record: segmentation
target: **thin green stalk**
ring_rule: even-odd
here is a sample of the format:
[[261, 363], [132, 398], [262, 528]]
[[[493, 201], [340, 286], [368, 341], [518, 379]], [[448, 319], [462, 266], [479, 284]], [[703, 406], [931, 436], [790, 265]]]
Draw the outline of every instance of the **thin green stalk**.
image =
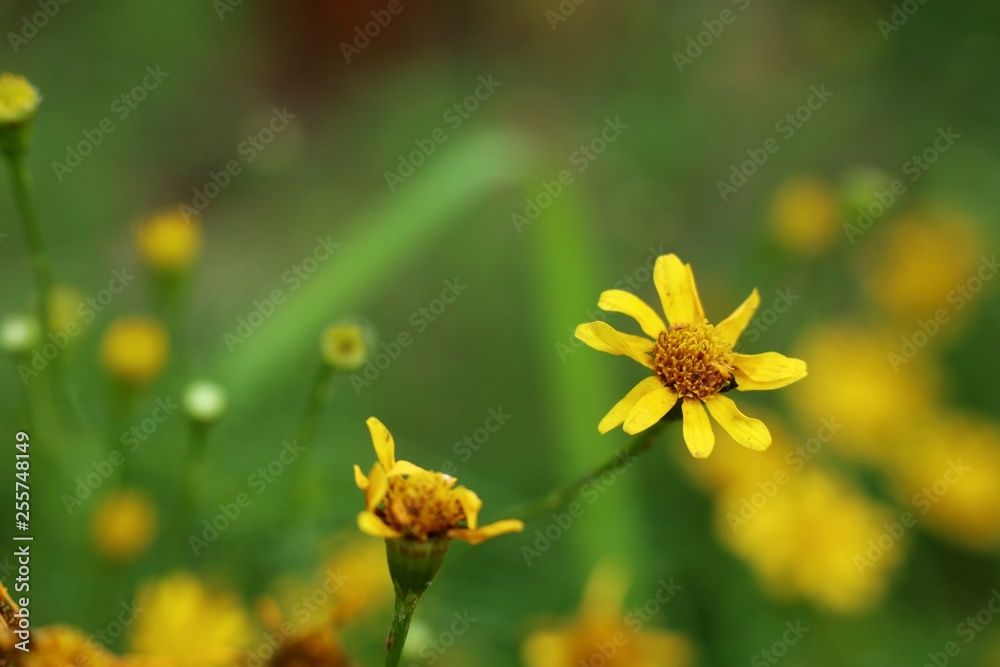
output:
[[204, 479], [204, 462], [208, 438], [209, 426], [200, 422], [192, 421], [190, 431], [188, 448], [182, 472], [177, 524], [182, 533], [192, 527], [194, 519], [194, 513], [201, 496]]
[[387, 641], [387, 650], [386, 667], [398, 667], [401, 661], [403, 651], [410, 626], [420, 596], [414, 593], [405, 594], [397, 590], [392, 628]]
[[[111, 387], [109, 422], [107, 440], [108, 453], [113, 452], [121, 443], [122, 435], [130, 430], [135, 413], [138, 398], [133, 387], [114, 381]], [[123, 487], [130, 483], [135, 472], [134, 465], [131, 461], [131, 456], [126, 454], [122, 466], [119, 486]]]
[[654, 439], [667, 424], [678, 419], [672, 413], [650, 428], [634, 437], [632, 441], [624, 448], [615, 452], [615, 454], [602, 464], [574, 481], [554, 490], [543, 497], [502, 513], [502, 516], [520, 519], [526, 521], [553, 512], [566, 505], [578, 494], [583, 486], [593, 481], [605, 472], [611, 470], [624, 459], [627, 460], [644, 452], [650, 448]]
[[53, 283], [49, 259], [45, 249], [41, 231], [31, 195], [31, 175], [25, 162], [23, 154], [7, 155], [11, 183], [17, 211], [22, 223], [26, 242], [28, 247], [38, 293], [38, 315], [42, 341], [48, 341], [51, 330], [51, 323], [48, 306]]
[[301, 519], [315, 498], [319, 483], [316, 462], [316, 455], [313, 447], [319, 421], [327, 400], [332, 369], [325, 364], [321, 363], [311, 385], [306, 406], [301, 416], [296, 432], [296, 442], [306, 450], [306, 460], [299, 464], [298, 482], [292, 509], [292, 519]]

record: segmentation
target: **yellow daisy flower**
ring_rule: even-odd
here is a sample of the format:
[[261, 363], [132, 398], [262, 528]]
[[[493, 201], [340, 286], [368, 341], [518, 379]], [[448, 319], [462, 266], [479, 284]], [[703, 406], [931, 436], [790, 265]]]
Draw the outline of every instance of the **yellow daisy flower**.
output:
[[717, 325], [707, 323], [690, 265], [685, 265], [674, 253], [657, 258], [653, 278], [669, 325], [648, 305], [637, 296], [617, 289], [603, 292], [597, 306], [606, 311], [623, 313], [634, 318], [648, 338], [619, 332], [605, 322], [598, 321], [577, 326], [576, 337], [598, 351], [628, 356], [652, 371], [653, 375], [637, 384], [599, 423], [599, 431], [604, 434], [622, 424], [626, 433], [635, 434], [648, 429], [661, 419], [679, 402], [682, 410], [684, 439], [692, 455], [698, 458], [708, 457], [714, 446], [714, 433], [704, 408], [739, 443], [751, 449], [763, 451], [771, 444], [770, 432], [761, 421], [744, 415], [724, 393], [732, 389], [743, 391], [778, 389], [801, 379], [807, 375], [806, 363], [774, 352], [751, 355], [734, 352], [734, 346], [761, 301], [756, 289], [730, 316]]
[[366, 477], [358, 465], [354, 466], [355, 480], [358, 487], [365, 492], [366, 509], [358, 515], [358, 527], [367, 534], [392, 540], [401, 539], [425, 542], [433, 538], [457, 539], [476, 544], [499, 535], [523, 530], [524, 524], [518, 520], [502, 520], [482, 527], [478, 527], [478, 514], [483, 503], [474, 492], [462, 486], [455, 487], [456, 479], [446, 474], [428, 471], [406, 461], [396, 461], [394, 439], [385, 426], [372, 416], [367, 422], [378, 460], [373, 466], [370, 475]]

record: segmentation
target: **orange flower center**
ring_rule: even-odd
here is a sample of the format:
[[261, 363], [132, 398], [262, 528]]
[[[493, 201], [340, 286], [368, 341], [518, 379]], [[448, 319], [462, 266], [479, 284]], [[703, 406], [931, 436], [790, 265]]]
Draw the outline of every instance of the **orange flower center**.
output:
[[388, 491], [384, 500], [376, 512], [387, 525], [401, 532], [404, 536], [422, 541], [445, 533], [450, 529], [460, 527], [466, 519], [464, 511], [453, 488], [455, 479], [439, 473], [428, 472], [390, 478]]
[[714, 325], [681, 323], [671, 326], [660, 334], [651, 354], [655, 372], [662, 377], [665, 385], [683, 398], [703, 398], [720, 392], [730, 384], [732, 375], [732, 345], [716, 336]]

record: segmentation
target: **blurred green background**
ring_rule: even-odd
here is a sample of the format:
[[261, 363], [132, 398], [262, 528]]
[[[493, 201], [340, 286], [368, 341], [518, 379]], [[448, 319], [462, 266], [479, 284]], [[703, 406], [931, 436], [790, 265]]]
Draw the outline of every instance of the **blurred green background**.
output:
[[[239, 593], [248, 606], [283, 574], [319, 563], [318, 536], [351, 530], [362, 501], [350, 468], [374, 460], [363, 420], [376, 414], [395, 435], [399, 456], [435, 470], [452, 460], [460, 481], [481, 494], [487, 521], [598, 464], [627, 439], [620, 431], [599, 437], [598, 419], [642, 376], [631, 362], [585, 349], [571, 337], [575, 325], [596, 318], [598, 294], [631, 275], [641, 296], [656, 304], [652, 284], [639, 270], [668, 251], [693, 264], [710, 321], [719, 322], [757, 286], [767, 307], [784, 288], [801, 297], [745, 350], [793, 352], [804, 331], [844, 320], [909, 336], [935, 308], [899, 318], [865, 289], [891, 252], [890, 226], [943, 207], [971, 221], [982, 256], [995, 249], [1000, 163], [996, 117], [1000, 92], [991, 63], [1000, 62], [1000, 8], [989, 2], [921, 4], [896, 31], [884, 32], [895, 6], [877, 2], [561, 3], [542, 3], [474, 4], [402, 0], [399, 12], [347, 60], [344, 49], [386, 4], [298, 0], [284, 3], [134, 3], [124, 6], [62, 5], [27, 42], [1, 46], [3, 70], [24, 74], [43, 94], [30, 158], [40, 214], [58, 283], [93, 296], [123, 267], [138, 276], [62, 355], [78, 408], [62, 441], [33, 440], [34, 624], [72, 623], [89, 632], [105, 626], [139, 581], [184, 566]], [[969, 549], [917, 528], [885, 592], [868, 610], [838, 614], [810, 601], [777, 599], [714, 534], [713, 499], [687, 472], [679, 429], [670, 429], [530, 566], [522, 553], [553, 520], [535, 519], [523, 533], [472, 547], [457, 543], [417, 615], [434, 636], [465, 608], [480, 618], [439, 664], [518, 665], [521, 643], [544, 618], [573, 616], [588, 574], [602, 557], [614, 556], [632, 572], [629, 604], [643, 603], [666, 576], [684, 587], [651, 623], [687, 635], [705, 666], [748, 664], [781, 637], [786, 622], [800, 619], [813, 630], [781, 659], [787, 665], [918, 665], [956, 636], [955, 626], [986, 604], [1000, 576], [995, 548]], [[132, 244], [132, 224], [167, 205], [192, 204], [232, 159], [241, 167], [200, 212], [205, 238], [180, 341], [188, 362], [164, 375], [135, 410], [137, 420], [191, 377], [214, 378], [229, 390], [230, 410], [211, 435], [206, 463], [210, 481], [198, 511], [206, 519], [247, 487], [247, 478], [292, 438], [317, 366], [319, 333], [330, 322], [359, 318], [387, 345], [407, 331], [413, 340], [368, 386], [338, 376], [319, 426], [315, 464], [325, 491], [304, 525], [284, 517], [294, 487], [291, 468], [197, 559], [163, 532], [145, 561], [125, 567], [101, 563], [89, 541], [94, 499], [70, 516], [61, 499], [108, 449], [110, 386], [99, 363], [100, 334], [117, 315], [152, 313], [150, 290]], [[950, 408], [995, 418], [1000, 357], [990, 347], [1000, 322], [995, 286], [987, 284], [954, 332], [929, 345], [944, 378], [937, 400]], [[805, 174], [829, 189], [839, 213], [808, 253], [783, 239], [774, 204], [783, 185]], [[169, 520], [188, 431], [181, 415], [165, 421], [135, 456], [136, 475]], [[8, 187], [0, 190], [0, 314], [27, 311], [34, 297], [29, 265]], [[904, 510], [879, 467], [830, 453], [831, 463], [895, 515]], [[747, 411], [783, 415], [796, 443], [814, 434], [815, 422], [788, 407], [796, 387], [741, 399]], [[0, 377], [0, 420], [7, 443], [26, 422], [22, 386], [13, 363]], [[289, 296], [246, 342], [230, 351], [224, 339], [276, 288]], [[906, 191], [857, 239], [845, 230], [893, 179], [905, 179]], [[387, 608], [349, 641], [361, 664], [379, 664]], [[995, 665], [997, 627], [986, 627], [949, 665]], [[293, 291], [282, 276], [312, 253], [320, 236], [340, 247]], [[914, 183], [903, 166], [933, 144], [941, 127], [961, 135]], [[718, 188], [772, 136], [780, 147], [724, 200]], [[485, 424], [492, 408], [511, 416], [466, 462], [453, 446]], [[106, 117], [115, 126], [70, 173], [55, 167]], [[788, 137], [777, 123], [807, 102], [814, 86], [833, 93]], [[0, 10], [8, 43], [40, 4], [14, 1]], [[166, 73], [126, 115], [116, 101], [142, 83], [149, 67]], [[245, 142], [270, 123], [275, 108], [293, 116], [265, 147], [249, 149]], [[468, 287], [438, 315], [424, 316], [450, 279]], [[545, 203], [563, 169], [571, 176], [533, 221], [529, 203]], [[421, 164], [400, 182], [389, 176], [416, 151]], [[603, 132], [609, 141], [593, 159], [579, 157]], [[718, 429], [717, 452], [737, 446]], [[4, 536], [12, 513], [4, 502]]]

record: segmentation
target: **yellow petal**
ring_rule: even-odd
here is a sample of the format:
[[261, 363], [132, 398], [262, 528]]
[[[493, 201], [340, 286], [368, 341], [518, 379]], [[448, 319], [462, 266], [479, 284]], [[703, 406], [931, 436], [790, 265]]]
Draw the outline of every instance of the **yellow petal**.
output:
[[379, 461], [386, 471], [391, 471], [395, 465], [395, 450], [394, 439], [388, 430], [381, 421], [374, 417], [370, 417], [366, 422], [370, 432], [373, 445]]
[[682, 403], [683, 419], [683, 434], [685, 442], [691, 454], [696, 458], [705, 458], [710, 455], [714, 447], [715, 439], [711, 424], [707, 414], [699, 399], [685, 398]]
[[771, 436], [766, 426], [761, 421], [744, 415], [737, 407], [734, 401], [720, 394], [716, 394], [703, 399], [705, 405], [712, 416], [736, 442], [753, 450], [762, 451], [767, 449], [771, 443]]
[[693, 305], [693, 315], [695, 323], [701, 323], [706, 319], [703, 306], [698, 293], [692, 268], [690, 264], [687, 264], [686, 267], [689, 277], [691, 289]]
[[650, 392], [663, 387], [663, 383], [659, 376], [652, 376], [641, 381], [636, 385], [607, 413], [598, 426], [599, 432], [603, 434], [621, 425], [638, 400]]
[[398, 539], [402, 537], [402, 534], [384, 523], [380, 518], [370, 511], [363, 511], [358, 514], [357, 523], [360, 530], [365, 533], [372, 536], [388, 539]]
[[678, 399], [678, 395], [666, 387], [662, 386], [648, 393], [638, 400], [629, 413], [624, 423], [624, 431], [629, 434], [635, 434], [647, 429], [657, 422], [671, 409]]
[[612, 327], [604, 322], [598, 321], [579, 325], [576, 329], [574, 336], [596, 350], [612, 354], [629, 356], [646, 367], [652, 368], [652, 363], [647, 352], [653, 347], [653, 341], [643, 337], [626, 334], [617, 331]]
[[667, 327], [660, 316], [647, 304], [641, 299], [635, 295], [621, 290], [608, 290], [601, 294], [598, 305], [602, 309], [609, 312], [619, 312], [634, 318], [646, 334], [655, 340]]
[[471, 544], [478, 544], [488, 539], [504, 534], [515, 532], [521, 532], [524, 528], [524, 524], [521, 520], [508, 519], [495, 522], [476, 529], [452, 529], [447, 532], [448, 537], [465, 541]]
[[469, 529], [475, 530], [478, 525], [478, 514], [482, 506], [482, 502], [476, 493], [464, 487], [458, 487], [455, 491], [458, 501], [462, 508], [466, 518], [466, 522]]
[[734, 345], [742, 333], [753, 316], [760, 303], [760, 297], [757, 289], [754, 289], [747, 299], [728, 317], [717, 325], [715, 329], [716, 334], [724, 340]]
[[405, 475], [407, 476], [424, 473], [430, 472], [408, 461], [403, 460], [399, 460], [388, 474], [389, 477], [401, 476]]
[[369, 485], [365, 492], [366, 506], [368, 510], [373, 511], [382, 501], [385, 497], [388, 490], [388, 477], [380, 463], [375, 463], [369, 477]]
[[[695, 302], [697, 298], [690, 271], [674, 253], [658, 257], [654, 267], [653, 278], [667, 318], [671, 325], [696, 322], [696, 314], [700, 307], [696, 308]], [[703, 320], [697, 319], [698, 324]]]
[[769, 352], [754, 355], [734, 354], [732, 363], [739, 372], [737, 376], [738, 390], [752, 390], [775, 389], [789, 385], [807, 376], [807, 367], [804, 361], [788, 357], [776, 352]]
[[369, 486], [369, 480], [364, 474], [359, 466], [356, 463], [354, 466], [354, 474], [355, 482], [359, 489], [363, 490], [367, 490]]

